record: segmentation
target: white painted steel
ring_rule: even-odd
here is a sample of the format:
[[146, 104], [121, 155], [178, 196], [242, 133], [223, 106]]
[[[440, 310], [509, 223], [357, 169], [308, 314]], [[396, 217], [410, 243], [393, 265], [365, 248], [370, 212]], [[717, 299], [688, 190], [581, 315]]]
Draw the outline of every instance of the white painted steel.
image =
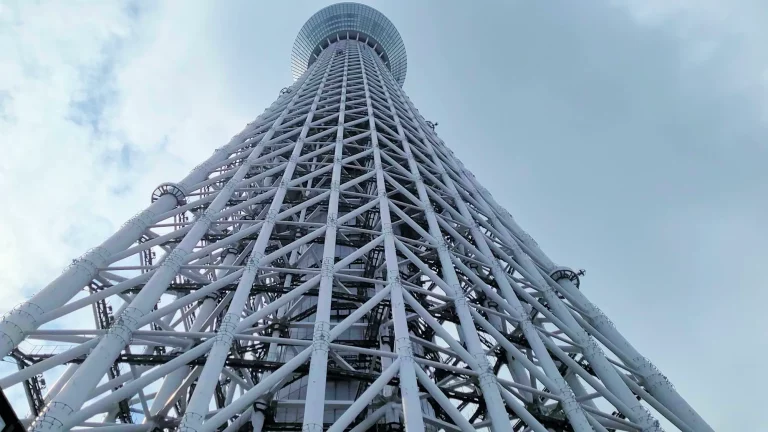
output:
[[[186, 431], [302, 429], [309, 432], [378, 429], [418, 431], [454, 430], [533, 431], [575, 430], [580, 432], [616, 430], [660, 431], [647, 405], [684, 432], [712, 430], [647, 359], [638, 353], [582, 291], [578, 273], [555, 265], [454, 156], [401, 88], [402, 76], [394, 77], [381, 48], [360, 34], [334, 29], [335, 38], [314, 41], [323, 49], [298, 69], [307, 71], [260, 116], [179, 183], [158, 186], [150, 206], [0, 322], [0, 350], [23, 364], [21, 370], [0, 378], [2, 389], [25, 385], [30, 400], [45, 408], [22, 421], [38, 432], [98, 427], [116, 431], [182, 430]], [[92, 310], [97, 327], [84, 326], [75, 319], [85, 306]], [[35, 394], [43, 378], [54, 384]]]
[[[331, 188], [327, 210], [325, 235], [321, 265], [322, 269], [313, 334], [313, 345], [308, 378], [308, 382], [302, 429], [323, 431], [323, 419], [325, 408], [326, 379], [329, 348], [330, 317], [332, 302], [332, 292], [334, 280], [334, 274], [328, 270], [332, 269], [336, 254], [337, 223], [338, 207], [340, 192], [337, 188]], [[348, 58], [344, 55], [344, 65], [341, 91], [338, 114], [338, 122], [331, 180], [332, 185], [340, 184], [341, 165], [344, 135], [344, 119], [346, 104]]]
[[374, 167], [376, 174], [376, 189], [379, 202], [379, 212], [381, 231], [384, 238], [385, 256], [385, 273], [390, 289], [390, 300], [392, 316], [394, 324], [395, 349], [401, 362], [399, 372], [401, 397], [406, 429], [410, 431], [425, 431], [415, 369], [416, 367], [413, 361], [413, 349], [409, 335], [404, 306], [399, 264], [395, 248], [393, 232], [380, 149], [379, 145], [369, 81], [367, 75], [363, 53], [370, 55], [370, 51], [363, 46], [357, 45], [357, 53], [361, 66], [361, 70], [371, 136], [371, 145], [374, 150]]

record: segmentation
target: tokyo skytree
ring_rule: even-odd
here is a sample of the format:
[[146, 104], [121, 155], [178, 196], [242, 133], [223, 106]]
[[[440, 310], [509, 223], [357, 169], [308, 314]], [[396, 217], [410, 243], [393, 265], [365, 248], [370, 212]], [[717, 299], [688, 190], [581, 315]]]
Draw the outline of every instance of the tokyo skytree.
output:
[[[357, 3], [339, 3], [320, 10], [300, 29], [292, 54], [293, 81], [259, 117], [180, 180], [161, 184], [151, 193], [151, 203], [101, 244], [86, 252], [32, 298], [7, 313], [0, 323], [0, 351], [17, 369], [0, 377], [0, 411], [6, 426], [44, 432], [92, 428], [106, 432], [161, 431], [476, 431], [662, 431], [660, 420], [684, 432], [714, 431], [651, 362], [636, 350], [581, 290], [583, 272], [555, 264], [454, 155], [403, 91], [407, 65], [405, 45], [393, 24], [377, 10]], [[25, 394], [30, 410], [11, 409], [8, 393]]]

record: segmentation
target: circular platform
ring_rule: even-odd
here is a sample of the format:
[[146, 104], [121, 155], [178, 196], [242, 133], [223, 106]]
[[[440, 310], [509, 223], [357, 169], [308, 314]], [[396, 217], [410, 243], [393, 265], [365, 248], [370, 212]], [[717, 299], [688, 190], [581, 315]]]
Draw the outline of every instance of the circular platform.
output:
[[402, 86], [405, 79], [407, 68], [407, 59], [405, 47], [398, 31], [388, 18], [375, 9], [365, 5], [350, 2], [335, 4], [322, 9], [316, 13], [304, 24], [295, 41], [292, 52], [291, 65], [294, 80], [298, 79], [316, 59], [321, 52], [333, 42], [343, 39], [352, 39], [364, 42], [370, 46], [378, 53], [393, 75], [396, 81]]

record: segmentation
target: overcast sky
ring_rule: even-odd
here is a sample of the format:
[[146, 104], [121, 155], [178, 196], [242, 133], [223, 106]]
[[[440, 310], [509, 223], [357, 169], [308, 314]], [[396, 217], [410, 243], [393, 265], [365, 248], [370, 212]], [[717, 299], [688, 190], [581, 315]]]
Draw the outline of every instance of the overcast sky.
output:
[[[631, 342], [666, 373], [683, 396], [719, 431], [768, 431], [763, 398], [768, 321], [766, 279], [768, 136], [768, 6], [764, 1], [702, 0], [446, 2], [446, 1], [366, 2], [388, 16], [401, 33], [409, 55], [405, 91], [455, 153], [557, 263], [587, 270], [581, 289], [608, 314]], [[0, 215], [0, 307], [4, 310], [44, 286], [73, 258], [95, 245], [150, 202], [151, 191], [161, 182], [178, 180], [264, 110], [291, 81], [289, 59], [293, 39], [306, 19], [330, 1], [91, 2], [0, 1], [0, 186], [4, 205]]]

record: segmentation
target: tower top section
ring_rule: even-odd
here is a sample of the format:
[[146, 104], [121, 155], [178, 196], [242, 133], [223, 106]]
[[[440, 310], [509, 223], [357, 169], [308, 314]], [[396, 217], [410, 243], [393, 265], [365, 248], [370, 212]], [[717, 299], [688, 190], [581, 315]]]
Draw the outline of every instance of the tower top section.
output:
[[315, 13], [302, 27], [294, 43], [292, 55], [292, 72], [294, 80], [299, 78], [318, 57], [320, 53], [332, 43], [338, 40], [349, 39], [358, 40], [367, 44], [377, 53], [389, 69], [398, 83], [402, 86], [405, 79], [407, 68], [407, 59], [405, 47], [398, 31], [388, 18], [374, 8], [362, 4], [346, 2], [328, 6]]

